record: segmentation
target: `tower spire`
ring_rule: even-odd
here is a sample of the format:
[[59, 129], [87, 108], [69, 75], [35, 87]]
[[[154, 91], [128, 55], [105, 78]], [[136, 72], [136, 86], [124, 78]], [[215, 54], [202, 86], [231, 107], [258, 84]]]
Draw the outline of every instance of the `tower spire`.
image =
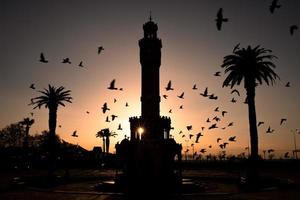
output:
[[149, 21], [152, 21], [152, 13], [150, 9]]

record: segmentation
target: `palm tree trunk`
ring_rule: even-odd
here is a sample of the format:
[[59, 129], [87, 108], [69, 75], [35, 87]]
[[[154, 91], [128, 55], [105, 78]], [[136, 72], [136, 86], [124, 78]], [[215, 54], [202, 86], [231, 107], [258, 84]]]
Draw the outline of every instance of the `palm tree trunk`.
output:
[[108, 135], [106, 138], [106, 152], [108, 155], [109, 152], [110, 140]]
[[105, 138], [104, 136], [103, 139], [103, 152], [104, 154], [106, 150], [105, 146], [105, 141], [106, 143]]
[[57, 106], [49, 106], [49, 147], [48, 145], [49, 149], [49, 174], [50, 178], [53, 178], [54, 174], [54, 170], [56, 154], [55, 149], [55, 139], [56, 129], [57, 111]]
[[258, 158], [258, 139], [257, 122], [256, 117], [255, 98], [255, 87], [250, 87], [245, 90], [247, 90], [248, 106], [249, 125], [250, 129], [250, 136], [251, 154], [251, 158], [255, 160], [259, 159]]

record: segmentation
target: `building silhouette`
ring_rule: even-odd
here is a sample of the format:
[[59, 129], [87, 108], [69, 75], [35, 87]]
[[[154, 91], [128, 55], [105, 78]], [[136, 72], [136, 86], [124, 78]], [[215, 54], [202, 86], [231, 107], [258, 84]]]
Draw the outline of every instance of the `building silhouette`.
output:
[[170, 117], [160, 116], [160, 91], [159, 93], [160, 84], [159, 71], [161, 63], [161, 55], [162, 41], [157, 37], [158, 25], [152, 21], [151, 15], [148, 22], [143, 25], [144, 37], [139, 40], [141, 71], [141, 116], [129, 118], [131, 132], [130, 139], [124, 139], [120, 144], [116, 145], [116, 151], [123, 168], [123, 175], [119, 177], [119, 181], [130, 189], [135, 191], [154, 190], [159, 190], [168, 191], [177, 188], [181, 182], [181, 174], [180, 167], [182, 146], [176, 143], [174, 139], [170, 137], [171, 121]]

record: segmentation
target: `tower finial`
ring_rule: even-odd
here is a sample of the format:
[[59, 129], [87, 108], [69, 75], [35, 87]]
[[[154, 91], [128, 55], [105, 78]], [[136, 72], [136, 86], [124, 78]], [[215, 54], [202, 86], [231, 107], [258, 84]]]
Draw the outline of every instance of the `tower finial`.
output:
[[152, 16], [151, 15], [152, 13], [150, 9], [150, 13], [149, 20], [152, 21]]

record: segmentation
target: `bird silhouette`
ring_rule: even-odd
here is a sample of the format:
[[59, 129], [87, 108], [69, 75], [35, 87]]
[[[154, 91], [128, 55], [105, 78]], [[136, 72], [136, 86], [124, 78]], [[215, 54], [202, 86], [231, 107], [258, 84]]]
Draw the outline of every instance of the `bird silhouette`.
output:
[[230, 92], [232, 93], [230, 94], [237, 93], [238, 96], [240, 96], [240, 94], [238, 90], [235, 89]]
[[236, 136], [231, 136], [233, 137], [229, 137], [228, 141], [235, 142], [236, 142]]
[[101, 47], [98, 47], [98, 54], [100, 54], [102, 50], [104, 50], [103, 46], [99, 46]]
[[222, 72], [218, 71], [216, 72], [215, 72], [214, 76], [221, 76], [220, 73]]
[[183, 109], [183, 105], [180, 105], [179, 109]]
[[238, 50], [239, 50], [240, 43], [236, 44], [238, 45], [234, 45], [236, 46], [234, 47], [232, 52], [234, 53]]
[[115, 81], [117, 80], [113, 79], [110, 83], [109, 87], [107, 89], [113, 90], [117, 90], [119, 89], [115, 87]]
[[273, 14], [276, 8], [278, 9], [282, 6], [278, 4], [278, 0], [273, 0], [270, 6], [269, 7], [270, 12]]
[[209, 94], [209, 99], [216, 100], [219, 98], [216, 96], [213, 95], [215, 94], [211, 94], [210, 96]]
[[221, 138], [217, 138], [217, 142], [218, 144], [220, 140], [223, 140]]
[[35, 84], [31, 84], [30, 87], [31, 89], [35, 90], [36, 88], [35, 89]]
[[229, 112], [225, 111], [222, 111], [222, 117], [225, 117], [225, 114]]
[[195, 143], [198, 143], [201, 136], [203, 136], [201, 132], [200, 132], [196, 134], [196, 138]]
[[49, 61], [45, 59], [44, 54], [42, 52], [40, 55], [40, 60], [39, 61], [43, 63], [48, 63]]
[[221, 119], [219, 117], [215, 116], [212, 120], [216, 120], [214, 121], [219, 122]]
[[116, 117], [117, 119], [118, 116], [113, 114], [112, 116], [111, 114], [112, 120], [113, 121], [114, 121]]
[[217, 125], [218, 124], [213, 124], [208, 128], [209, 130], [212, 129], [218, 128]]
[[115, 104], [117, 101], [117, 99], [115, 97], [113, 101]]
[[290, 82], [287, 82], [285, 86], [286, 87], [290, 87]]
[[264, 122], [260, 121], [257, 126], [259, 127], [259, 126], [264, 124]]
[[283, 123], [287, 121], [287, 119], [286, 118], [282, 118], [280, 122], [280, 125], [284, 124]]
[[202, 95], [204, 97], [208, 97], [208, 89], [207, 86], [203, 93], [200, 93], [200, 95]]
[[189, 134], [189, 139], [191, 139], [194, 135], [193, 134]]
[[33, 116], [35, 114], [32, 112], [30, 112], [30, 115]]
[[236, 103], [236, 101], [233, 97], [231, 100], [232, 103]]
[[209, 123], [211, 122], [209, 118], [207, 118], [206, 122]]
[[66, 63], [71, 64], [71, 62], [69, 58], [63, 58], [62, 63]]
[[169, 113], [172, 113], [172, 109], [171, 110], [170, 108]]
[[267, 133], [273, 133], [274, 131], [275, 130], [270, 128], [272, 127], [269, 126], [266, 132]]
[[188, 131], [192, 130], [192, 125], [190, 125], [186, 126], [186, 127]]
[[294, 32], [298, 29], [298, 26], [296, 25], [291, 25], [289, 29], [291, 37], [293, 34], [294, 36]]
[[215, 19], [217, 28], [219, 31], [222, 29], [222, 23], [224, 22], [228, 22], [228, 18], [224, 18], [223, 15], [223, 10], [224, 9], [220, 8], [217, 14], [217, 18]]
[[168, 95], [163, 95], [163, 98], [166, 99], [167, 99]]
[[60, 125], [57, 127], [61, 128], [63, 126]]
[[180, 130], [178, 134], [184, 133]]
[[228, 125], [228, 127], [233, 126], [233, 122], [230, 122]]
[[197, 90], [198, 89], [196, 85], [197, 84], [194, 84], [192, 89], [195, 90]]
[[107, 116], [105, 122], [110, 122], [109, 117], [110, 116]]
[[118, 130], [123, 130], [121, 126], [121, 123], [120, 125], [119, 123], [117, 131]]
[[207, 146], [210, 148], [212, 148], [212, 145]]
[[201, 153], [205, 153], [206, 151], [206, 149], [204, 148], [199, 151]]
[[182, 138], [186, 136], [184, 135], [182, 135]]
[[88, 114], [90, 114], [90, 112], [88, 111], [85, 112]]
[[126, 101], [125, 107], [129, 107], [128, 101], [127, 103]]
[[106, 102], [105, 102], [102, 107], [102, 112], [104, 113], [108, 110], [110, 110], [108, 107]]
[[123, 88], [119, 88], [120, 91], [123, 91]]
[[216, 112], [219, 112], [219, 107], [217, 107], [213, 110]]
[[202, 132], [205, 128], [206, 127], [201, 127]]
[[176, 97], [183, 99], [184, 99], [184, 92], [181, 93], [181, 94]]
[[173, 87], [172, 89], [172, 84], [171, 80], [170, 80], [167, 85], [167, 87], [165, 87], [166, 91], [173, 90], [175, 89]]
[[75, 130], [72, 134], [71, 136], [74, 137], [78, 137], [77, 133], [76, 135], [77, 131]]
[[78, 66], [81, 67], [85, 67], [83, 65], [83, 61], [81, 61]]

